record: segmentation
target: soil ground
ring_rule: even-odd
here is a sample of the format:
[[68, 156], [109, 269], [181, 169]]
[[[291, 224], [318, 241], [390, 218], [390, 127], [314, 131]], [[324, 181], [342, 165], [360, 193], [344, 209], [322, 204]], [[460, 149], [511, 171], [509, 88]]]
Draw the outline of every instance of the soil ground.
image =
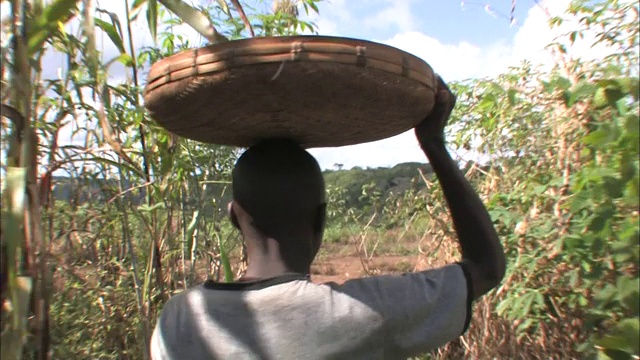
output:
[[[359, 255], [353, 240], [341, 243], [329, 243], [323, 245], [311, 268], [311, 278], [314, 283], [322, 283], [333, 282], [341, 284], [348, 280], [372, 275], [387, 274], [398, 274], [426, 269], [441, 265], [450, 260], [445, 258], [420, 255], [418, 241], [387, 242], [379, 245], [369, 260], [363, 254]], [[54, 263], [61, 265], [54, 272], [53, 280], [55, 289], [63, 289], [67, 277], [72, 277], [89, 286], [96, 286], [105, 274], [90, 263], [65, 264], [62, 248], [55, 248], [52, 254]], [[203, 282], [209, 277], [206, 262], [203, 258], [196, 266], [197, 272], [195, 283]], [[127, 271], [116, 266], [114, 269], [101, 269], [112, 273], [119, 272], [124, 276]], [[238, 256], [231, 256], [230, 262], [234, 265], [240, 264]], [[425, 240], [421, 246], [428, 245]], [[179, 273], [182, 269], [173, 269]], [[233, 265], [235, 274], [237, 267]], [[179, 262], [174, 264], [179, 266]]]
[[312, 267], [312, 281], [318, 283], [332, 282], [341, 283], [350, 279], [362, 277], [368, 275], [364, 268], [368, 265], [371, 273], [400, 273], [413, 270], [415, 264], [418, 259], [414, 256], [375, 256], [369, 263], [365, 265], [358, 256], [339, 256], [316, 261]]
[[398, 274], [426, 269], [443, 264], [447, 259], [440, 259], [428, 258], [420, 254], [417, 242], [403, 242], [396, 245], [392, 251], [381, 247], [367, 262], [363, 256], [358, 256], [354, 245], [340, 244], [326, 244], [313, 264], [311, 269], [312, 281], [316, 283], [335, 282], [340, 284], [350, 279], [379, 274]]

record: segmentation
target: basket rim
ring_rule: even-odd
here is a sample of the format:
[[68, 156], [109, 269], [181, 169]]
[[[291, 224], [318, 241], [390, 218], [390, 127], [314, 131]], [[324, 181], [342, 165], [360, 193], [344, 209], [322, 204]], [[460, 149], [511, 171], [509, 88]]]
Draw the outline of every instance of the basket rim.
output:
[[[379, 140], [398, 134], [414, 126], [432, 109], [437, 85], [436, 73], [425, 60], [392, 46], [371, 41], [335, 36], [302, 35], [298, 36], [263, 37], [235, 40], [182, 51], [157, 61], [148, 72], [146, 85], [143, 91], [144, 105], [154, 123], [174, 134], [202, 142], [243, 147], [261, 137], [288, 136], [295, 138], [308, 148], [344, 146]], [[254, 99], [248, 107], [237, 103], [242, 98]], [[329, 106], [318, 100], [333, 98], [337, 100], [329, 103], [338, 105]], [[304, 94], [315, 94], [307, 101]], [[212, 93], [215, 101], [206, 100]], [[224, 101], [225, 96], [233, 101]], [[325, 111], [330, 120], [325, 120]], [[266, 93], [274, 95], [272, 100]]]
[[371, 41], [344, 37], [309, 35], [297, 36], [259, 37], [229, 41], [183, 51], [162, 59], [153, 64], [149, 71], [144, 93], [151, 92], [159, 87], [191, 77], [215, 75], [242, 66], [250, 66], [270, 63], [301, 62], [330, 62], [374, 68], [415, 80], [431, 88], [435, 88], [434, 72], [430, 65], [421, 58], [392, 46]]

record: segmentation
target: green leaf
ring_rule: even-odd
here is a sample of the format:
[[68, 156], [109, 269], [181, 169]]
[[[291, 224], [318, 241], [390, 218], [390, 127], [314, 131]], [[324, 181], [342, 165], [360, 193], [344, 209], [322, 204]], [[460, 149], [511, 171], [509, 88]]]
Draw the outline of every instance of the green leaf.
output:
[[94, 19], [96, 25], [104, 31], [108, 36], [121, 54], [126, 53], [123, 41], [116, 29], [113, 25], [106, 22], [98, 18]]
[[519, 314], [520, 314], [519, 318], [526, 318], [529, 314], [530, 316], [532, 306], [534, 301], [535, 294], [534, 292], [530, 292], [523, 295], [522, 299], [521, 308]]
[[234, 6], [236, 10], [240, 16], [244, 24], [246, 29], [253, 38], [255, 36], [253, 28], [241, 4], [239, 0], [230, 0]]
[[606, 194], [611, 198], [616, 199], [622, 197], [624, 189], [624, 184], [617, 178], [608, 177], [603, 180], [602, 185], [606, 191]]
[[226, 0], [217, 0], [217, 2], [219, 5], [221, 9], [227, 16], [231, 17], [231, 13], [227, 3]]
[[621, 336], [607, 335], [602, 338], [596, 341], [595, 344], [605, 349], [621, 350], [627, 347], [627, 342], [625, 338]]
[[122, 64], [127, 67], [132, 67], [133, 65], [133, 60], [131, 56], [125, 53], [113, 58], [105, 63], [105, 69], [108, 69], [113, 63], [118, 62]]
[[608, 225], [609, 224], [614, 213], [614, 210], [609, 207], [602, 207], [604, 208], [599, 208], [597, 212], [592, 219], [589, 225], [589, 230], [597, 234], [606, 229], [607, 229]]
[[26, 325], [30, 312], [30, 307], [28, 305], [32, 296], [33, 280], [30, 276], [18, 276], [14, 281], [10, 277], [10, 281], [13, 287], [9, 287], [13, 294], [14, 290], [17, 294], [11, 304], [13, 308], [9, 313], [13, 316], [21, 320], [18, 327], [12, 326], [5, 326], [0, 337], [0, 346], [2, 349], [2, 359], [20, 359], [24, 344], [27, 339], [26, 333], [27, 333]]
[[157, 4], [157, 0], [148, 0], [147, 14], [147, 18], [148, 26], [154, 42], [155, 43], [157, 39], [157, 21], [158, 15], [157, 10], [158, 6]]
[[218, 33], [210, 19], [200, 11], [180, 0], [157, 0], [169, 10], [203, 36], [210, 42], [214, 44], [221, 42], [228, 41], [225, 37]]
[[612, 141], [613, 141], [610, 131], [604, 129], [600, 129], [592, 132], [587, 135], [583, 139], [584, 144], [588, 145], [599, 146], [604, 145]]
[[637, 101], [640, 92], [639, 85], [639, 79], [636, 77], [622, 77], [620, 78], [612, 78], [604, 79], [597, 81], [598, 86], [602, 88], [613, 89], [618, 90], [625, 94], [631, 95]]
[[634, 261], [637, 257], [637, 250], [634, 254], [634, 249], [627, 244], [616, 243], [611, 247], [614, 251], [612, 256], [614, 263], [622, 264]]
[[618, 109], [618, 112], [621, 112], [619, 104], [622, 99], [624, 102], [624, 97], [627, 95], [621, 91], [618, 87], [614, 89], [607, 89], [606, 92], [608, 102], [611, 107]]
[[112, 103], [111, 102], [111, 94], [110, 89], [105, 83], [102, 87], [102, 97], [105, 108], [107, 109], [111, 108]]
[[576, 213], [584, 209], [591, 208], [594, 206], [594, 203], [591, 191], [587, 190], [583, 190], [574, 195], [571, 200], [570, 209], [572, 213]]
[[[2, 206], [7, 208], [6, 212], [2, 210], [2, 226], [6, 249], [5, 255], [7, 259], [6, 263], [10, 298], [13, 304], [20, 304], [19, 299], [18, 269], [16, 269], [18, 250], [21, 246], [24, 240], [24, 233], [20, 227], [24, 220], [24, 211], [26, 200], [27, 172], [27, 167], [7, 167], [6, 180], [6, 188], [2, 192], [3, 199]], [[13, 313], [12, 320], [13, 327], [17, 329], [22, 329], [22, 320], [18, 311]]]
[[111, 21], [111, 25], [114, 27], [116, 36], [119, 40], [119, 41], [123, 46], [120, 47], [116, 44], [119, 50], [122, 49], [120, 52], [122, 54], [126, 53], [126, 51], [124, 51], [124, 46], [123, 35], [122, 27], [118, 16], [116, 13], [104, 10], [105, 9], [97, 9], [96, 11], [107, 14], [109, 17]]
[[[595, 185], [602, 185], [603, 179], [610, 177], [615, 178], [618, 174], [614, 169], [603, 167], [597, 167], [595, 168], [588, 168], [583, 170], [581, 174], [585, 178], [582, 180], [591, 183]], [[594, 193], [594, 196], [602, 195], [600, 194]]]
[[631, 95], [636, 102], [640, 96], [640, 83], [639, 78], [635, 77], [631, 77], [633, 78], [625, 78], [620, 80], [622, 90], [626, 93]]
[[571, 89], [569, 98], [567, 102], [567, 106], [570, 107], [574, 105], [578, 101], [587, 98], [591, 97], [594, 95], [596, 87], [592, 84], [585, 80], [582, 80], [575, 85], [573, 89]]
[[579, 296], [578, 299], [578, 304], [582, 307], [587, 307], [589, 304], [589, 300], [585, 297], [583, 296]]
[[94, 1], [85, 1], [83, 9], [83, 19], [82, 23], [83, 33], [86, 39], [85, 54], [89, 72], [89, 81], [94, 85], [99, 82], [99, 74], [100, 60], [98, 57], [98, 53], [96, 49], [95, 28], [94, 14], [96, 10]]
[[625, 203], [632, 206], [636, 206], [639, 204], [640, 190], [638, 182], [638, 178], [629, 180], [624, 190], [624, 195], [623, 195]]
[[636, 317], [637, 318], [628, 318], [623, 320], [618, 324], [616, 328], [616, 332], [621, 336], [625, 338], [630, 354], [636, 355], [640, 354], [640, 319]]
[[224, 270], [224, 278], [226, 282], [232, 282], [233, 280], [233, 273], [229, 257], [226, 248], [219, 238], [218, 239], [219, 242], [220, 260]]
[[[636, 165], [637, 161], [634, 161], [634, 155], [627, 153], [623, 153], [618, 159], [618, 167], [619, 177], [622, 182], [627, 182], [633, 179], [638, 176], [638, 173]], [[636, 152], [635, 157], [639, 156]]]
[[637, 245], [638, 233], [640, 230], [638, 227], [638, 220], [636, 216], [636, 218], [628, 217], [623, 224], [619, 236], [622, 241], [626, 241], [630, 244]]
[[28, 54], [31, 55], [42, 49], [45, 42], [54, 34], [58, 27], [58, 23], [65, 23], [73, 16], [73, 12], [77, 9], [77, 3], [81, 2], [78, 0], [54, 0], [45, 8], [40, 16], [32, 24], [28, 35], [27, 44]]
[[599, 350], [597, 360], [632, 360], [631, 356], [626, 352], [618, 350], [612, 349], [608, 349], [604, 350]]
[[165, 208], [165, 203], [163, 202], [158, 202], [152, 206], [144, 205], [140, 205], [137, 209], [142, 212], [152, 212], [156, 210]]
[[618, 109], [617, 102], [625, 97], [626, 95], [620, 88], [616, 82], [612, 82], [605, 87], [599, 87], [596, 91], [594, 95], [594, 105], [598, 108], [602, 108], [608, 105], [609, 106]]
[[129, 14], [131, 22], [132, 21], [134, 21], [137, 17], [142, 7], [147, 1], [148, 0], [135, 0], [132, 5]]
[[511, 306], [511, 302], [513, 301], [511, 297], [506, 297], [504, 300], [500, 301], [500, 302], [496, 307], [496, 313], [500, 316], [505, 316], [506, 313]]
[[577, 31], [572, 31], [570, 34], [570, 41], [572, 44], [576, 42], [575, 41], [577, 36]]
[[593, 103], [596, 108], [602, 108], [608, 105], [608, 101], [605, 88], [599, 87], [596, 91], [594, 95]]
[[567, 250], [571, 250], [576, 248], [582, 245], [583, 243], [583, 238], [578, 236], [574, 236], [568, 235], [567, 236], [563, 238], [563, 242], [562, 242], [564, 246]]
[[517, 100], [516, 97], [517, 93], [518, 93], [516, 89], [510, 88], [507, 92], [508, 97], [509, 101], [509, 104], [512, 106], [516, 105]]
[[492, 94], [486, 94], [478, 104], [478, 108], [483, 112], [487, 112], [495, 108], [496, 104], [496, 99], [494, 95]]
[[309, 6], [317, 13], [319, 13], [319, 10], [315, 2], [315, 0], [310, 0], [308, 3]]
[[518, 324], [517, 332], [520, 333], [521, 333], [528, 330], [531, 326], [533, 326], [536, 320], [530, 317], [528, 318], [526, 318], [519, 326]]
[[533, 192], [538, 195], [542, 194], [548, 189], [548, 185], [544, 184], [536, 186], [533, 190]]
[[617, 284], [617, 290], [618, 292], [617, 297], [620, 302], [626, 310], [635, 312], [637, 314], [640, 309], [640, 279], [636, 278], [631, 278], [627, 276], [623, 276], [618, 279]]
[[637, 139], [640, 135], [640, 116], [636, 113], [630, 113], [625, 116], [625, 129], [633, 138]]
[[551, 90], [568, 90], [572, 83], [570, 80], [565, 77], [561, 76], [556, 76], [549, 84], [549, 85], [554, 88]]
[[604, 288], [596, 292], [594, 296], [594, 299], [601, 308], [605, 307], [616, 297], [617, 291], [617, 287], [611, 284], [607, 284]]

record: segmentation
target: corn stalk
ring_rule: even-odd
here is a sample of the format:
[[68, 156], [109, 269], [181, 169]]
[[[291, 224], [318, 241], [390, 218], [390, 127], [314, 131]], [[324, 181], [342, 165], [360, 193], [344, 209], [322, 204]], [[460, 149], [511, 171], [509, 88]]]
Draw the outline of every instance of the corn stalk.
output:
[[10, 145], [7, 162], [6, 188], [3, 192], [4, 204], [7, 208], [2, 210], [2, 238], [6, 252], [7, 282], [9, 294], [9, 324], [2, 329], [2, 348], [9, 350], [1, 355], [3, 359], [20, 359], [27, 334], [27, 319], [29, 312], [29, 298], [34, 295], [32, 305], [37, 305], [36, 311], [35, 325], [37, 330], [36, 339], [41, 339], [46, 332], [43, 326], [46, 322], [41, 311], [41, 281], [39, 282], [39, 267], [37, 262], [43, 260], [43, 256], [36, 258], [39, 251], [43, 249], [41, 233], [37, 228], [39, 224], [39, 209], [34, 192], [29, 193], [33, 188], [37, 163], [37, 142], [30, 124], [31, 106], [31, 70], [29, 65], [27, 28], [25, 24], [28, 2], [16, 0], [11, 1], [13, 49], [12, 90], [10, 100], [13, 106], [2, 105], [2, 114], [12, 121], [12, 131], [10, 135]]

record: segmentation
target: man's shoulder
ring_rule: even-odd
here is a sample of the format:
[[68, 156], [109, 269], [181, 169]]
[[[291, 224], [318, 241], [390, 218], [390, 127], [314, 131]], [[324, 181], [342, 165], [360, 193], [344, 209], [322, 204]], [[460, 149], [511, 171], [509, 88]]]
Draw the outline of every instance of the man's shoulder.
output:
[[450, 263], [444, 265], [417, 271], [407, 272], [392, 274], [384, 274], [368, 276], [350, 279], [342, 283], [332, 282], [328, 282], [321, 284], [337, 289], [346, 287], [377, 286], [383, 286], [384, 284], [414, 286], [413, 282], [432, 284], [464, 280], [469, 281], [463, 263]]
[[171, 312], [195, 306], [201, 308], [205, 306], [218, 308], [233, 307], [249, 302], [261, 302], [265, 304], [282, 301], [292, 302], [310, 295], [318, 296], [323, 292], [330, 292], [330, 288], [324, 284], [316, 284], [307, 280], [295, 279], [290, 279], [286, 281], [267, 281], [256, 283], [251, 283], [234, 282], [230, 283], [206, 282], [172, 294], [171, 298], [165, 303], [164, 308]]
[[198, 302], [201, 302], [204, 296], [203, 290], [205, 290], [202, 284], [198, 284], [200, 285], [195, 285], [186, 289], [177, 290], [172, 293], [167, 301], [166, 300], [161, 310], [163, 315], [173, 314], [177, 314], [186, 309], [189, 305], [193, 305]]

